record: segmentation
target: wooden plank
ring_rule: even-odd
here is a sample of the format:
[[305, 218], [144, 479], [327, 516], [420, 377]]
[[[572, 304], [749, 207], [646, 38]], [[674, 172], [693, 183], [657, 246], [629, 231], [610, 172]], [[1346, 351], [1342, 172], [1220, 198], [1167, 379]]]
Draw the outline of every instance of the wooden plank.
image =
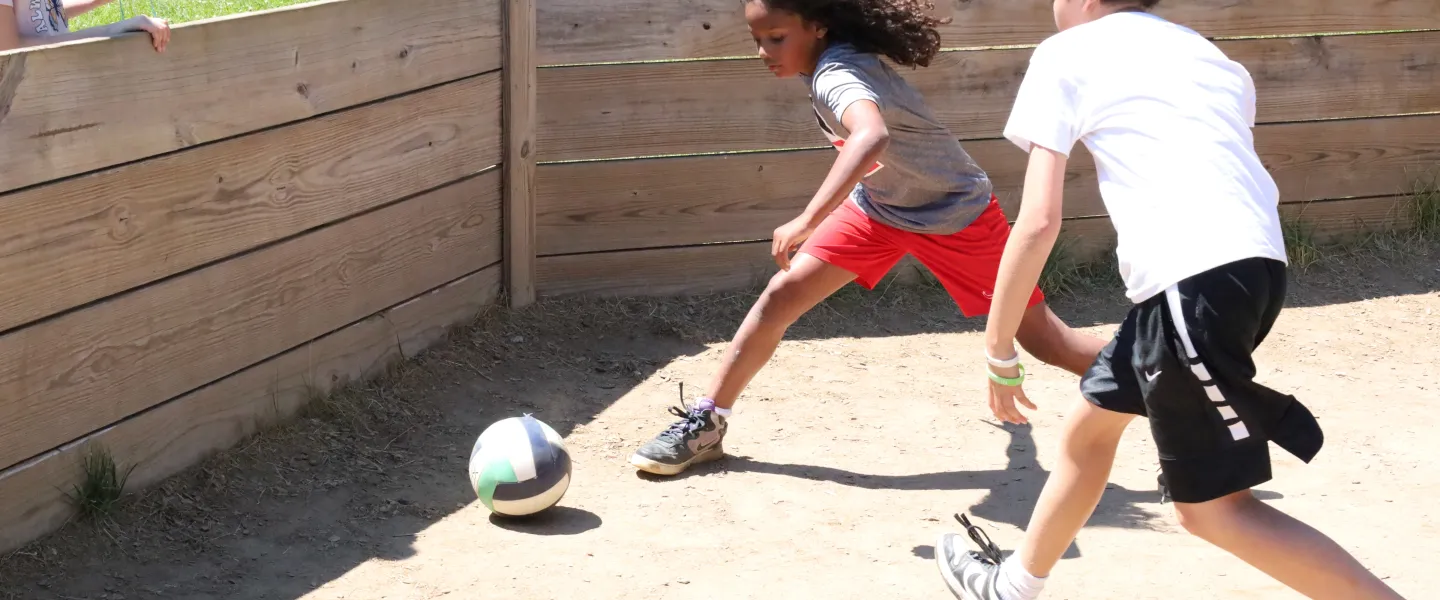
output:
[[500, 173], [497, 169], [458, 183], [211, 266], [154, 284], [0, 337], [0, 423], [0, 465], [11, 466], [133, 414], [221, 378], [484, 266], [500, 260]]
[[[751, 240], [769, 238], [774, 228], [793, 218], [808, 203], [836, 157], [834, 149], [541, 165], [537, 185], [537, 228], [540, 253], [544, 255]], [[1013, 216], [1017, 212], [1028, 156], [1004, 139], [966, 142], [967, 152], [988, 171], [1003, 208]], [[1066, 217], [1104, 215], [1093, 163], [1084, 148], [1078, 149], [1068, 171]]]
[[400, 11], [391, 0], [335, 0], [262, 13], [176, 26], [166, 53], [157, 55], [144, 36], [61, 45], [36, 51], [0, 54], [0, 108], [0, 191], [110, 166], [309, 117], [350, 106], [500, 68], [499, 6], [496, 0], [411, 0]]
[[1411, 191], [1415, 180], [1440, 168], [1440, 115], [1418, 116], [1269, 125], [1256, 128], [1256, 148], [1280, 189], [1282, 202], [1300, 202], [1362, 196], [1401, 194]]
[[[777, 271], [769, 254], [769, 241], [635, 250], [541, 257], [538, 264], [539, 290], [542, 296], [582, 294], [606, 296], [666, 296], [700, 294], [749, 288], [762, 284]], [[1372, 231], [1410, 228], [1414, 224], [1413, 199], [1401, 196], [1287, 204], [1282, 207], [1283, 214], [1310, 224], [1317, 239], [1326, 240]], [[1102, 216], [1065, 220], [1060, 237], [1071, 242], [1070, 249], [1079, 260], [1095, 260], [1115, 251], [1116, 233], [1110, 220]], [[903, 262], [897, 269], [914, 267], [917, 263]]]
[[[808, 202], [834, 160], [834, 149], [556, 164], [539, 168], [537, 206], [540, 253], [546, 255], [768, 239], [774, 228], [794, 217]], [[1440, 164], [1440, 115], [1262, 125], [1256, 129], [1256, 147], [1280, 188], [1282, 203], [1351, 197], [1398, 194], [1409, 190], [1411, 181]], [[1028, 156], [1004, 140], [966, 141], [965, 147], [990, 175], [1003, 208], [1012, 218], [1017, 214]], [[1066, 218], [1104, 216], [1093, 158], [1079, 145], [1068, 166], [1065, 211]]]
[[[558, 161], [791, 148], [819, 147], [827, 144], [815, 124], [802, 83], [777, 79], [752, 60], [552, 68], [540, 70], [539, 127], [540, 160]], [[1405, 114], [1440, 111], [1440, 31], [1375, 35], [1222, 41], [1220, 47], [1251, 71], [1259, 93], [1258, 120], [1263, 123]], [[961, 139], [999, 138], [1031, 55], [1030, 49], [944, 52], [929, 69], [902, 72], [927, 99], [938, 117]]]
[[[634, 250], [541, 257], [538, 261], [538, 290], [541, 296], [558, 296], [580, 294], [603, 296], [667, 296], [700, 294], [749, 288], [762, 285], [778, 271], [769, 253], [770, 241]], [[1082, 256], [1091, 256], [1114, 248], [1114, 232], [1107, 218], [1066, 220], [1062, 234], [1076, 238], [1075, 251]], [[893, 272], [915, 264], [903, 261]]]
[[[754, 51], [739, 0], [679, 0], [659, 3], [648, 0], [547, 0], [539, 5], [540, 63], [545, 65], [602, 62], [683, 59], [752, 55]], [[1440, 14], [1429, 0], [1196, 0], [1161, 4], [1156, 13], [1210, 36], [1280, 35], [1440, 28]], [[951, 48], [1037, 43], [1056, 32], [1050, 3], [1007, 0], [936, 0], [936, 14], [953, 18], [952, 24], [941, 27], [942, 43]]]
[[154, 484], [201, 461], [211, 453], [229, 448], [266, 426], [289, 418], [319, 393], [325, 393], [350, 381], [367, 379], [380, 374], [394, 360], [415, 355], [443, 339], [451, 325], [463, 325], [498, 298], [501, 270], [497, 264], [413, 299], [88, 436], [0, 474], [0, 553], [5, 553], [60, 527], [75, 513], [65, 493], [81, 481], [80, 461], [89, 447], [106, 448], [123, 468], [134, 466], [126, 488], [132, 492]]
[[1351, 238], [1367, 232], [1405, 230], [1415, 226], [1415, 199], [1411, 196], [1389, 196], [1385, 197], [1351, 199], [1290, 204], [1281, 206], [1282, 218], [1297, 220], [1307, 226], [1316, 240], [1322, 242]]
[[12, 225], [0, 230], [0, 269], [11, 289], [25, 292], [0, 295], [0, 331], [188, 270], [450, 182], [500, 162], [500, 73], [494, 72], [379, 103], [371, 104], [161, 157], [0, 196], [0, 222]]
[[512, 307], [522, 307], [535, 301], [534, 283], [536, 247], [535, 201], [536, 157], [534, 146], [536, 138], [536, 0], [506, 0], [506, 99], [504, 104], [506, 136], [504, 164], [505, 180], [505, 275], [508, 300]]

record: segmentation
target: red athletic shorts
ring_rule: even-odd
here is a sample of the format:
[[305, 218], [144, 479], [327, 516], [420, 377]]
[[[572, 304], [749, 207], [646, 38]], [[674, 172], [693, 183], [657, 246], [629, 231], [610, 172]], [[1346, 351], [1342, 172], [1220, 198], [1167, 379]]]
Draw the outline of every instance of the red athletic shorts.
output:
[[[873, 220], [849, 199], [827, 217], [800, 249], [822, 261], [857, 274], [857, 283], [871, 290], [908, 252], [929, 269], [951, 296], [965, 316], [972, 317], [987, 314], [993, 297], [998, 268], [1011, 227], [993, 195], [986, 209], [974, 222], [961, 231], [950, 235], [923, 234], [905, 231]], [[1037, 285], [1026, 307], [1036, 305], [1045, 299]]]

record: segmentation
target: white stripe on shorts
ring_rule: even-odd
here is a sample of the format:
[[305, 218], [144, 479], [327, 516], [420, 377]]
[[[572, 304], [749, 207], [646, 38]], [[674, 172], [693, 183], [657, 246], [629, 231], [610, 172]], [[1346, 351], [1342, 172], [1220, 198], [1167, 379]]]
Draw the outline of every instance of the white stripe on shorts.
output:
[[1201, 382], [1207, 396], [1213, 403], [1217, 411], [1225, 422], [1234, 440], [1238, 441], [1249, 437], [1248, 430], [1232, 407], [1225, 404], [1226, 400], [1208, 370], [1198, 356], [1185, 322], [1181, 299], [1177, 286], [1173, 285], [1164, 290], [1172, 322], [1187, 353], [1187, 361], [1192, 371]]

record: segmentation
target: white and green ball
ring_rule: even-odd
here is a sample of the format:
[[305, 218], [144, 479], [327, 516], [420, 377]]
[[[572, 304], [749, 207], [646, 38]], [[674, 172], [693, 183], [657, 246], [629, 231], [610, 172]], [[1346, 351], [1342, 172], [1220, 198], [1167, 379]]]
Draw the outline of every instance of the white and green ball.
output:
[[473, 447], [469, 465], [470, 480], [481, 502], [493, 513], [503, 516], [523, 516], [537, 513], [557, 504], [567, 491], [571, 474], [571, 460], [560, 436], [551, 427], [529, 415], [500, 420], [484, 430]]

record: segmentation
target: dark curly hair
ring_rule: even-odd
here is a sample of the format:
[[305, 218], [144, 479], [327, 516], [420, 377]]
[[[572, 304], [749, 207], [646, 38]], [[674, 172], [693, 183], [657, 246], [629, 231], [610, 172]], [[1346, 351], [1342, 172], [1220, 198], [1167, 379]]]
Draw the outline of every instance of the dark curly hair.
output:
[[850, 43], [859, 51], [884, 55], [900, 65], [911, 67], [927, 67], [941, 48], [941, 41], [937, 26], [950, 23], [950, 18], [938, 19], [929, 13], [934, 10], [933, 2], [922, 0], [746, 0], [760, 2], [768, 8], [793, 12], [805, 20], [823, 25], [827, 30], [827, 39], [833, 42]]

